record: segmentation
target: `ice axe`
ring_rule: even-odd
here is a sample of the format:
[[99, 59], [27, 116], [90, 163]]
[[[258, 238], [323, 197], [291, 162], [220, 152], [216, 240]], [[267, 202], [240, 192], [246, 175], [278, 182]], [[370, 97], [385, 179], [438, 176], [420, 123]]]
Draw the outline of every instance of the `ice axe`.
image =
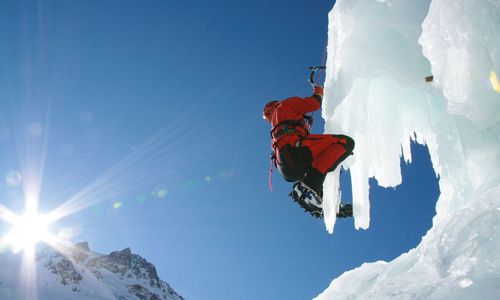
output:
[[308, 68], [311, 72], [309, 78], [309, 83], [314, 87], [316, 85], [314, 81], [314, 77], [317, 70], [321, 70], [326, 69], [326, 66], [312, 66]]
[[[308, 68], [311, 72], [309, 78], [309, 82], [313, 87], [313, 89], [316, 85], [314, 80], [315, 74], [317, 70], [321, 70], [326, 69], [326, 66], [312, 66]], [[313, 123], [313, 116], [311, 112], [311, 115], [304, 115], [304, 117], [307, 121], [309, 125], [309, 130], [311, 130]]]

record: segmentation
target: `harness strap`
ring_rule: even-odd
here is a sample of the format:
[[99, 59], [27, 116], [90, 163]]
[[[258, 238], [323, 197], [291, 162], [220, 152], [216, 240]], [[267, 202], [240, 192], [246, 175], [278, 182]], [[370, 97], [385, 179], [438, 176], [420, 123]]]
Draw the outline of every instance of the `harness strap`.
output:
[[[311, 125], [312, 121], [311, 116], [304, 116], [304, 119], [296, 120], [286, 120], [281, 122], [274, 126], [270, 133], [273, 140], [275, 140], [285, 135], [292, 134], [296, 134], [300, 136], [307, 135], [309, 134], [309, 130], [310, 126], [306, 126], [306, 118], [307, 120], [307, 124]], [[299, 132], [296, 128], [299, 127], [303, 129], [304, 133]]]

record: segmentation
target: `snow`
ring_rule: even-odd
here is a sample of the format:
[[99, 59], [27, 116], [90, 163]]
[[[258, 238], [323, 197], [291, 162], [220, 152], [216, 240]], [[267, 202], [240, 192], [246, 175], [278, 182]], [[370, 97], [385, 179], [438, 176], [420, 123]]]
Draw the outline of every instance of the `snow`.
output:
[[[181, 300], [185, 299], [173, 290], [168, 283], [161, 281], [157, 276], [155, 268], [144, 259], [136, 254], [131, 254], [129, 249], [107, 255], [103, 255], [78, 246], [69, 247], [64, 250], [65, 255], [42, 243], [37, 248], [35, 259], [25, 261], [22, 253], [13, 253], [9, 251], [0, 251], [0, 299], [24, 299], [51, 300], [55, 299], [74, 300], [90, 299], [95, 300], [127, 299], [131, 300], [148, 299]], [[131, 261], [119, 261], [116, 257], [125, 253], [131, 257]]]
[[[440, 194], [432, 227], [417, 247], [390, 262], [367, 263], [335, 279], [327, 290], [315, 299], [331, 299], [497, 299], [500, 292], [500, 242], [498, 235], [500, 219], [500, 97], [491, 74], [500, 72], [500, 0], [384, 0], [338, 0], [330, 14], [328, 55], [323, 112], [326, 132], [351, 135], [356, 141], [355, 155], [342, 164], [351, 171], [355, 225], [356, 229], [367, 229], [370, 223], [369, 178], [374, 177], [382, 187], [394, 187], [401, 183], [400, 157], [411, 163], [410, 140], [428, 145], [434, 170], [439, 178]], [[337, 169], [325, 182], [325, 224], [328, 231], [333, 233], [335, 222], [334, 211], [340, 198]], [[423, 78], [434, 75], [434, 81], [429, 83]]]

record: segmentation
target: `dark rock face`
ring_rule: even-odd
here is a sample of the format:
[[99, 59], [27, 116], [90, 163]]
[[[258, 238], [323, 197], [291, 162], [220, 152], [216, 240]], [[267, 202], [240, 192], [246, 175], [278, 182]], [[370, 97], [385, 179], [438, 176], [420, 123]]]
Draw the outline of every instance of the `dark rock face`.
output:
[[79, 284], [83, 277], [75, 268], [72, 262], [65, 258], [61, 256], [58, 260], [51, 260], [44, 266], [52, 272], [52, 273], [57, 275], [60, 279], [60, 283], [64, 285], [75, 285]]
[[161, 281], [154, 266], [138, 255], [132, 254], [130, 248], [127, 248], [121, 251], [117, 251], [113, 252], [108, 255], [99, 256], [89, 260], [85, 265], [89, 267], [100, 268], [104, 268], [123, 277], [135, 279], [142, 279], [147, 281], [150, 287], [154, 287], [161, 288]]
[[87, 242], [81, 242], [83, 243], [78, 243], [73, 246], [72, 253], [72, 257], [75, 262], [80, 263], [81, 263], [86, 260], [89, 256], [89, 254], [90, 250]]
[[117, 251], [113, 252], [108, 255], [108, 260], [113, 263], [116, 264], [129, 268], [131, 264], [132, 260], [132, 254], [130, 248], [125, 248], [125, 249], [121, 251]]
[[76, 249], [80, 249], [81, 251], [90, 252], [90, 248], [89, 247], [88, 242], [81, 242], [74, 245], [75, 250]]
[[138, 297], [139, 299], [144, 300], [164, 300], [157, 295], [152, 293], [147, 289], [140, 285], [136, 284], [128, 286], [129, 290], [130, 293]]
[[119, 274], [122, 276], [130, 269], [132, 260], [132, 254], [130, 249], [128, 248], [121, 251], [117, 251], [113, 252], [108, 255], [99, 256], [92, 259], [85, 264], [89, 267], [104, 268], [114, 273]]
[[140, 278], [148, 281], [150, 287], [154, 287], [161, 288], [161, 282], [157, 274], [157, 272], [154, 266], [143, 258], [137, 255], [134, 255], [133, 263], [132, 264], [131, 271], [135, 278]]

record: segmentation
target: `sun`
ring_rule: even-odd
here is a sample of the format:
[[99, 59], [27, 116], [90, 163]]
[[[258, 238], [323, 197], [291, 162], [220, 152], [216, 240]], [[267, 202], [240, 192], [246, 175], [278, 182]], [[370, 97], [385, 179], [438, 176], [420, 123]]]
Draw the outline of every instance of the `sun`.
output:
[[12, 222], [12, 228], [9, 233], [5, 237], [5, 243], [9, 245], [15, 253], [25, 249], [33, 248], [39, 241], [47, 241], [49, 238], [48, 226], [50, 222], [46, 216], [35, 213], [27, 213], [21, 216], [17, 216]]

